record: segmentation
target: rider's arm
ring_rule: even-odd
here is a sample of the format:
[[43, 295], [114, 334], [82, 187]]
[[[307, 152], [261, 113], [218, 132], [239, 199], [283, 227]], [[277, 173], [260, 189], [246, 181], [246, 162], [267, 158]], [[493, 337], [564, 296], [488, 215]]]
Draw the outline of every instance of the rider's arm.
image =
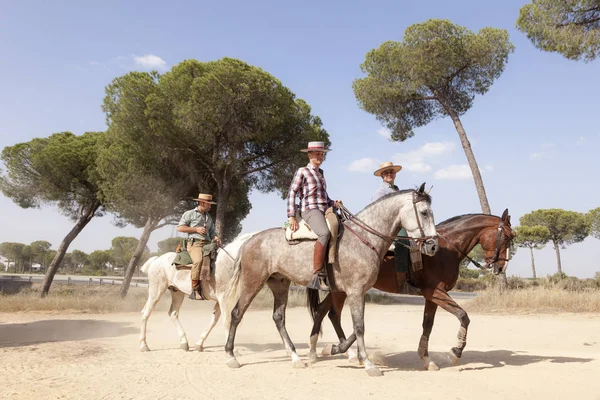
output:
[[302, 183], [303, 179], [302, 169], [300, 167], [296, 172], [292, 180], [288, 194], [287, 203], [287, 214], [288, 218], [293, 216], [295, 219], [296, 212], [296, 208], [295, 199], [298, 191], [302, 187]]

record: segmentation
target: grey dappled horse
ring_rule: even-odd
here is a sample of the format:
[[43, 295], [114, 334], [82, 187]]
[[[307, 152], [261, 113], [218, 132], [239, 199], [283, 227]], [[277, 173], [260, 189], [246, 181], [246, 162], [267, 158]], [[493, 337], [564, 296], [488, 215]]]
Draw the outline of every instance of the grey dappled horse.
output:
[[[368, 358], [364, 342], [364, 320], [365, 294], [374, 284], [378, 274], [380, 262], [399, 230], [404, 226], [410, 238], [421, 238], [421, 251], [428, 255], [434, 255], [438, 248], [430, 195], [425, 192], [423, 183], [418, 190], [405, 190], [388, 195], [369, 205], [352, 219], [345, 222], [346, 230], [339, 243], [337, 260], [329, 274], [329, 281], [334, 290], [346, 293], [358, 342], [358, 359], [363, 363], [368, 374], [374, 376], [382, 375], [380, 371]], [[294, 367], [306, 367], [298, 355], [285, 327], [285, 312], [291, 280], [305, 286], [313, 279], [312, 261], [314, 241], [307, 241], [294, 245], [287, 244], [281, 227], [259, 232], [244, 244], [240, 250], [235, 265], [234, 275], [227, 291], [227, 304], [235, 304], [231, 299], [239, 299], [232, 312], [228, 340], [225, 348], [228, 360], [227, 365], [232, 368], [241, 367], [234, 354], [234, 345], [236, 330], [245, 312], [255, 296], [266, 283], [274, 295], [274, 305], [273, 318]]]

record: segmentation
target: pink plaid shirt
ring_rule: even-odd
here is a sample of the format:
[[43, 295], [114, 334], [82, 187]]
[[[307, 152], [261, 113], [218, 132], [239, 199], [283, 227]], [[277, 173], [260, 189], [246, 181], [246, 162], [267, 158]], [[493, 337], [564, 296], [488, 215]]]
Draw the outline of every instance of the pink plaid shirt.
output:
[[296, 208], [295, 199], [297, 195], [300, 199], [302, 212], [313, 209], [318, 209], [324, 212], [330, 206], [334, 203], [329, 197], [326, 190], [326, 182], [321, 168], [317, 169], [310, 163], [305, 167], [299, 168], [295, 174], [290, 187], [287, 204], [287, 217], [295, 216], [296, 212]]

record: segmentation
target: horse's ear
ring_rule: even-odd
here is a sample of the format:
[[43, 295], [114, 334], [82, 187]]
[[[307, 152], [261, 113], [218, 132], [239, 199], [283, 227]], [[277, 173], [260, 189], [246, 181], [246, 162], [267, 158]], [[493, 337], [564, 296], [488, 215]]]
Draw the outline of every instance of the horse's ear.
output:
[[510, 216], [508, 214], [508, 209], [509, 208], [505, 209], [502, 215], [501, 219], [505, 222], [509, 222], [510, 220]]
[[418, 192], [420, 193], [424, 193], [425, 185], [427, 183], [423, 182], [421, 186], [419, 187]]

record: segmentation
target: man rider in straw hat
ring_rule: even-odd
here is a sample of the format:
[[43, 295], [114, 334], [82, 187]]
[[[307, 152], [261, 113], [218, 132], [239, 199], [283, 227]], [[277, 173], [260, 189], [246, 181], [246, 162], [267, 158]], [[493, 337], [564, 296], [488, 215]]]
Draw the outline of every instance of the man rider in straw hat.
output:
[[[395, 239], [394, 244], [394, 261], [396, 274], [398, 283], [399, 293], [414, 293], [413, 289], [406, 280], [406, 276], [408, 271], [408, 256], [409, 250], [403, 245], [410, 245], [408, 240]], [[373, 202], [386, 195], [392, 193], [399, 191], [399, 187], [394, 184], [396, 175], [403, 167], [399, 165], [395, 165], [391, 162], [383, 162], [380, 166], [373, 174], [382, 178], [382, 182], [380, 186], [373, 195], [371, 201]], [[408, 236], [404, 227], [399, 231], [398, 236]]]
[[186, 234], [187, 250], [192, 260], [191, 278], [192, 282], [192, 292], [189, 299], [200, 300], [205, 300], [202, 291], [200, 281], [210, 279], [210, 254], [203, 255], [203, 247], [212, 241], [216, 241], [217, 245], [221, 247], [221, 239], [216, 235], [215, 225], [211, 216], [208, 212], [212, 204], [216, 204], [212, 200], [212, 195], [200, 193], [196, 199], [197, 203], [197, 208], [184, 212], [178, 225], [178, 231]]
[[313, 264], [313, 279], [307, 287], [328, 291], [327, 276], [325, 265], [326, 248], [330, 237], [330, 232], [325, 219], [325, 214], [329, 207], [341, 207], [342, 203], [340, 200], [331, 200], [327, 193], [327, 188], [323, 171], [320, 167], [324, 159], [324, 153], [331, 150], [325, 148], [324, 142], [314, 141], [308, 143], [308, 147], [300, 151], [307, 153], [309, 162], [306, 166], [298, 169], [293, 177], [288, 194], [287, 207], [288, 222], [292, 231], [296, 231], [299, 227], [295, 217], [297, 207], [295, 201], [297, 195], [301, 199], [300, 209], [302, 218], [307, 222], [311, 229], [318, 237], [314, 245]]

